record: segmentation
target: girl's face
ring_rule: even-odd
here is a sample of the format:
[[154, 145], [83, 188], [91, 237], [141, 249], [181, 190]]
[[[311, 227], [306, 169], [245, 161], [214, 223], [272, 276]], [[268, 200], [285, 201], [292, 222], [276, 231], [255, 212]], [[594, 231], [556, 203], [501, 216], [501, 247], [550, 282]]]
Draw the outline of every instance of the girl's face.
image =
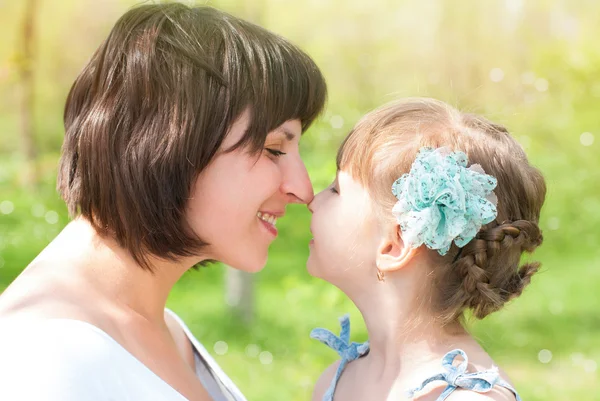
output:
[[377, 220], [372, 210], [372, 206], [368, 192], [347, 173], [343, 171], [339, 171], [333, 183], [327, 188], [315, 196], [313, 201], [309, 205], [309, 209], [312, 213], [311, 231], [314, 237], [309, 246], [310, 252], [307, 267], [310, 274], [336, 284], [342, 281], [354, 280], [359, 281], [364, 279], [365, 275], [372, 278], [376, 275], [375, 264], [378, 245], [381, 239]]
[[299, 153], [299, 142], [301, 134], [301, 124], [299, 120], [290, 120], [268, 134], [263, 151], [260, 155], [252, 155], [242, 148], [228, 153], [223, 151], [237, 143], [242, 137], [249, 123], [249, 113], [243, 113], [241, 117], [233, 124], [219, 151], [211, 163], [199, 176], [192, 190], [187, 212], [188, 221], [197, 235], [210, 244], [203, 256], [245, 271], [254, 272], [261, 270], [266, 263], [268, 248], [272, 241], [277, 237], [276, 220], [284, 216], [287, 203], [310, 203], [313, 198], [313, 189], [306, 170]]

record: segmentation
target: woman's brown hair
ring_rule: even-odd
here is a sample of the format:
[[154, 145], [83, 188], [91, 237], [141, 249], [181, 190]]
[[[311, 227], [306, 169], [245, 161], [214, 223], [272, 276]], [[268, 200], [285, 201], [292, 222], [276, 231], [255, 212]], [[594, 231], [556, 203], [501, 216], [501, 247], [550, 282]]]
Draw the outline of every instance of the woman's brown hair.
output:
[[58, 175], [58, 188], [72, 216], [79, 214], [90, 221], [99, 234], [112, 236], [143, 268], [148, 268], [146, 254], [152, 254], [169, 259], [197, 254], [206, 243], [191, 232], [184, 218], [186, 204], [194, 179], [212, 160], [232, 124], [248, 108], [251, 118], [246, 134], [231, 150], [242, 147], [252, 153], [261, 151], [268, 133], [288, 120], [299, 119], [304, 132], [323, 109], [326, 97], [326, 84], [320, 71], [310, 57], [285, 39], [260, 27], [209, 7], [192, 7], [174, 3], [138, 6], [121, 17], [74, 82], [67, 99], [64, 116], [65, 135]]

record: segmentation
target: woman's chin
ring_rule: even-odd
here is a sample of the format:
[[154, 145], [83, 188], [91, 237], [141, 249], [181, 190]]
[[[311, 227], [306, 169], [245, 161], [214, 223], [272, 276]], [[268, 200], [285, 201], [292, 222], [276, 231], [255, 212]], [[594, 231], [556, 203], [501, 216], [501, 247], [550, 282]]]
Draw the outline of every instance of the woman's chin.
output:
[[246, 258], [242, 260], [231, 261], [231, 263], [223, 263], [235, 269], [249, 273], [255, 273], [259, 272], [263, 270], [267, 262], [267, 256], [266, 254], [263, 256], [258, 256], [250, 258]]

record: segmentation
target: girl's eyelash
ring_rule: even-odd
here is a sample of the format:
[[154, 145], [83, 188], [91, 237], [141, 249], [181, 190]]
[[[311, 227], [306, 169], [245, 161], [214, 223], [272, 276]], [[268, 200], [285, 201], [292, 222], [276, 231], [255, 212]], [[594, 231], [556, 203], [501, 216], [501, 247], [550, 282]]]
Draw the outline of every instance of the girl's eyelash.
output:
[[332, 193], [338, 194], [338, 191], [334, 188], [336, 187], [331, 187], [330, 190]]
[[286, 153], [278, 150], [267, 148], [264, 149], [266, 150], [274, 156], [278, 157], [284, 155], [286, 155]]

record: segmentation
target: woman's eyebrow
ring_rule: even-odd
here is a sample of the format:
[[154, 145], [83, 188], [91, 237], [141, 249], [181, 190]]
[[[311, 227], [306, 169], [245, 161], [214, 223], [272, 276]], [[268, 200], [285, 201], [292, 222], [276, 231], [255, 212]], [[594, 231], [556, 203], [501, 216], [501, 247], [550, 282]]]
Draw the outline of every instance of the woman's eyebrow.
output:
[[296, 136], [297, 135], [285, 128], [281, 127], [280, 127], [275, 130], [274, 133], [282, 134], [285, 135], [285, 136], [288, 141], [293, 141], [295, 138]]

